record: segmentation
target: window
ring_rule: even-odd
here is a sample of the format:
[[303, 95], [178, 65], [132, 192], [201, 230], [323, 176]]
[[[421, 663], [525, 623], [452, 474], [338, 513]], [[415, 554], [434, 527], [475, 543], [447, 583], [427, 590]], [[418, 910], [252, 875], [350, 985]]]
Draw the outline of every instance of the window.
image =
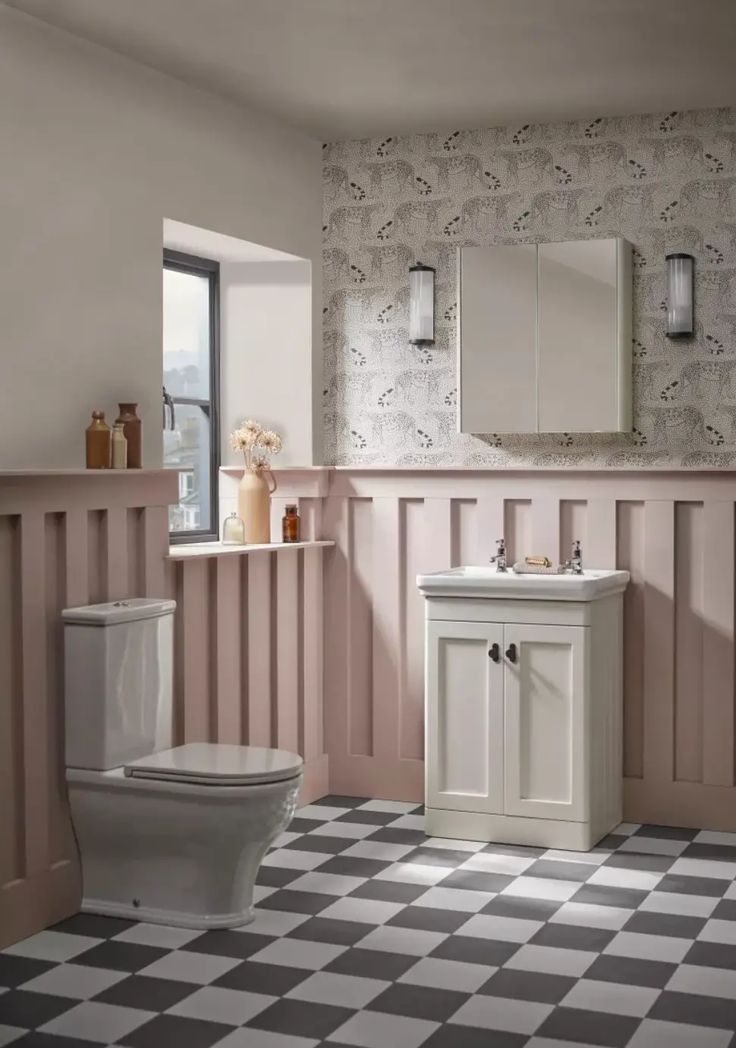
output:
[[217, 262], [170, 250], [163, 251], [163, 394], [164, 466], [179, 469], [179, 502], [169, 509], [171, 541], [196, 541], [218, 538], [217, 482], [220, 457], [218, 418], [219, 396], [219, 266]]

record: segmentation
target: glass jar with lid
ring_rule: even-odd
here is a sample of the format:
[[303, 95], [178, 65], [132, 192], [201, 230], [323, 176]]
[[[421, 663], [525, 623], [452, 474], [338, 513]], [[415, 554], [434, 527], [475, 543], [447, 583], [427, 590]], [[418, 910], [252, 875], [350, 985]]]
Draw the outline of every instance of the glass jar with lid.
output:
[[226, 517], [223, 523], [222, 536], [222, 544], [244, 545], [246, 541], [245, 538], [245, 526], [243, 520], [239, 517], [237, 513], [233, 512]]

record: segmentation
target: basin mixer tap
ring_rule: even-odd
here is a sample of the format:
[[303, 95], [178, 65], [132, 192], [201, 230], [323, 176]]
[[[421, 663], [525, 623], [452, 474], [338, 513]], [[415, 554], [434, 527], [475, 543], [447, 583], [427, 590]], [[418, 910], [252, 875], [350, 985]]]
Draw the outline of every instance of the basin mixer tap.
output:
[[496, 554], [490, 558], [490, 563], [495, 563], [497, 572], [504, 574], [507, 570], [505, 540], [502, 538], [497, 541], [497, 550]]
[[575, 575], [583, 574], [583, 570], [582, 553], [580, 540], [575, 540], [573, 543], [571, 559], [567, 560], [564, 566], [565, 570]]

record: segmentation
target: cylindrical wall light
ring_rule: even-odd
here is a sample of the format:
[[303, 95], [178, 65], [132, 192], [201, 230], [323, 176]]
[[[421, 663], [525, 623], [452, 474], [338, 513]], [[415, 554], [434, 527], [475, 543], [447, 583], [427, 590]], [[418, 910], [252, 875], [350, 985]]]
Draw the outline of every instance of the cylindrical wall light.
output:
[[666, 255], [667, 271], [667, 338], [679, 339], [691, 337], [694, 333], [693, 312], [693, 271], [694, 259], [692, 255], [684, 253], [674, 253]]
[[418, 262], [409, 269], [410, 308], [409, 313], [409, 343], [416, 345], [426, 345], [434, 343], [434, 303], [435, 269]]

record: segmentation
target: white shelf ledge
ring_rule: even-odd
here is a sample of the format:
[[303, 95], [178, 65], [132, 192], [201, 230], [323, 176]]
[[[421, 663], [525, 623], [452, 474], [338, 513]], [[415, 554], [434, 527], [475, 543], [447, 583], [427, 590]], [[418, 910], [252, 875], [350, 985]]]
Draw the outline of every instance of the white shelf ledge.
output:
[[166, 477], [180, 471], [178, 469], [158, 468], [153, 469], [141, 468], [117, 469], [64, 468], [51, 470], [38, 468], [39, 469], [22, 469], [0, 470], [0, 480], [21, 480], [36, 481], [50, 478], [61, 477], [88, 478], [92, 480], [111, 478], [135, 480], [144, 477]]
[[201, 557], [213, 557], [237, 555], [244, 555], [257, 552], [316, 548], [333, 546], [334, 542], [326, 540], [314, 540], [292, 543], [247, 544], [243, 545], [225, 544], [218, 542], [185, 543], [170, 545], [168, 560], [183, 560]]

